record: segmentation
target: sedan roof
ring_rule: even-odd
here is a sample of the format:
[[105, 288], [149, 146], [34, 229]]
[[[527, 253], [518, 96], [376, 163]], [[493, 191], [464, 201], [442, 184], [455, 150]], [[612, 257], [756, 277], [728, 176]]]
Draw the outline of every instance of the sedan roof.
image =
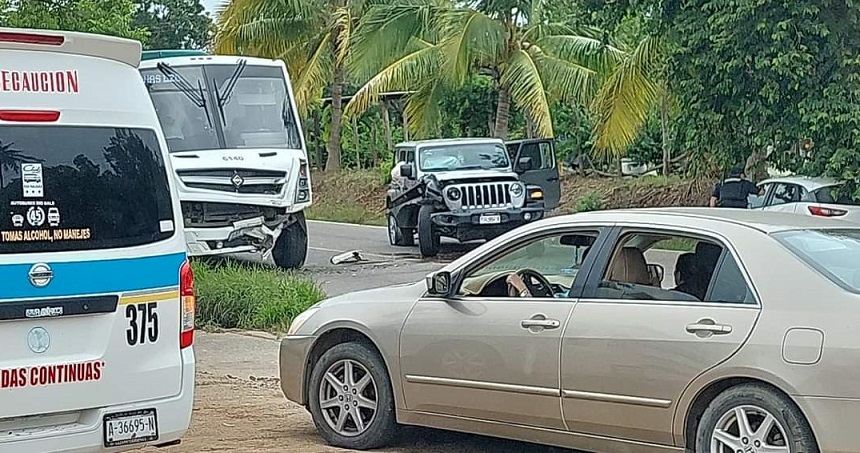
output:
[[858, 225], [842, 220], [783, 212], [742, 209], [693, 207], [668, 207], [662, 208], [617, 209], [587, 212], [549, 218], [543, 222], [561, 224], [572, 222], [576, 223], [593, 221], [618, 223], [645, 222], [664, 227], [677, 226], [719, 228], [719, 224], [730, 224], [748, 227], [766, 233], [795, 229], [818, 228], [860, 228]]
[[785, 176], [787, 177], [770, 178], [762, 181], [757, 184], [759, 186], [769, 183], [786, 183], [798, 185], [804, 188], [808, 191], [813, 191], [819, 188], [829, 186], [837, 185], [840, 183], [834, 179], [823, 177], [793, 176]]

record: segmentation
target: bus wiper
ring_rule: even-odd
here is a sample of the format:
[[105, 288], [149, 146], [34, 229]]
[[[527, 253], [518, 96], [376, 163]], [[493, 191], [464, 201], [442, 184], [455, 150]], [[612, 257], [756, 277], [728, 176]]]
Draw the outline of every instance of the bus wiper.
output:
[[213, 85], [215, 88], [219, 112], [221, 115], [222, 122], [226, 125], [226, 120], [223, 109], [230, 97], [234, 88], [246, 66], [247, 60], [241, 59], [233, 73], [227, 81], [222, 92], [218, 89], [217, 83], [213, 78]]
[[168, 76], [170, 81], [187, 97], [199, 108], [203, 109], [206, 114], [210, 128], [213, 126], [211, 118], [207, 108], [204, 91], [201, 81], [198, 78], [198, 87], [195, 89], [188, 80], [177, 71], [166, 63], [160, 62], [156, 67], [166, 76]]

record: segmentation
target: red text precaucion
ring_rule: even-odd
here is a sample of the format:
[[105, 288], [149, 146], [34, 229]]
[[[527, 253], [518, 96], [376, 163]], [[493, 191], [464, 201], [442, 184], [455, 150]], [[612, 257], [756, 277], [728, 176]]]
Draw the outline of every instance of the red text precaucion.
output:
[[45, 71], [34, 71], [0, 70], [0, 92], [35, 93], [70, 93], [74, 94], [79, 93], [79, 79], [77, 70]]

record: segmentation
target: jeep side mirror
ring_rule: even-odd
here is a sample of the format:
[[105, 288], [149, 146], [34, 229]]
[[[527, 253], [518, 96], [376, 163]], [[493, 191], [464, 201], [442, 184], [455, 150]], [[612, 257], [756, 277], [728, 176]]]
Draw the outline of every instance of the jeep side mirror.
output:
[[532, 170], [532, 157], [521, 157], [517, 163], [517, 172], [524, 172]]
[[451, 289], [451, 273], [446, 271], [438, 271], [426, 277], [427, 290], [429, 294], [445, 297], [449, 296]]
[[413, 178], [414, 174], [413, 173], [413, 165], [411, 164], [407, 164], [405, 165], [401, 165], [400, 168], [400, 173], [401, 177], [409, 179]]

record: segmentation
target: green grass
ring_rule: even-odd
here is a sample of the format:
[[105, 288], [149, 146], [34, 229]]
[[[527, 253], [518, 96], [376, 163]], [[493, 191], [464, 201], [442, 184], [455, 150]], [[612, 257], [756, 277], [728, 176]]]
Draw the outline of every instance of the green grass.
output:
[[315, 282], [305, 277], [273, 268], [236, 262], [231, 260], [215, 262], [195, 261], [192, 263], [195, 279], [195, 288], [198, 299], [197, 312], [197, 323], [202, 327], [238, 328], [250, 330], [285, 331], [296, 316], [312, 305], [324, 298], [325, 294]]
[[382, 215], [369, 211], [363, 206], [357, 203], [342, 202], [336, 203], [317, 202], [311, 205], [306, 212], [307, 218], [313, 220], [319, 220], [346, 223], [373, 225], [385, 225], [386, 221]]
[[577, 212], [583, 212], [594, 211], [603, 209], [603, 202], [602, 195], [596, 191], [590, 191], [576, 201], [575, 210]]
[[663, 240], [655, 244], [650, 248], [657, 250], [675, 251], [684, 252], [694, 252], [697, 241], [692, 239], [682, 238], [673, 238], [669, 239]]

